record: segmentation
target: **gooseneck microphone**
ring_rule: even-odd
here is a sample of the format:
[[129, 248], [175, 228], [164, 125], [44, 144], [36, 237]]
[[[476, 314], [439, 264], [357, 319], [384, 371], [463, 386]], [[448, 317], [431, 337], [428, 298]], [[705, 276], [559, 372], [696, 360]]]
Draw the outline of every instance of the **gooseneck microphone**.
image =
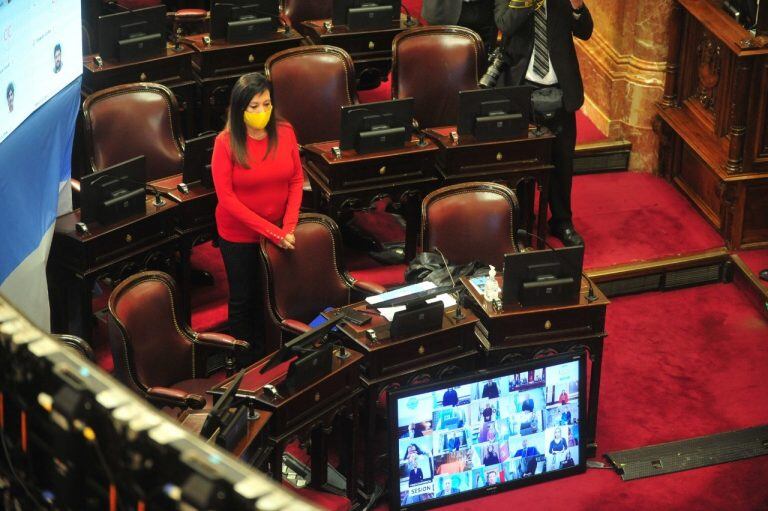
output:
[[564, 262], [572, 270], [578, 271], [584, 278], [588, 285], [588, 293], [586, 297], [587, 302], [591, 303], [597, 300], [598, 298], [594, 291], [592, 280], [583, 272], [583, 269], [576, 268], [570, 261], [565, 258], [561, 257], [560, 253], [549, 243], [543, 238], [522, 228], [521, 228], [516, 230], [516, 235], [519, 237], [531, 238], [532, 237], [542, 241], [546, 246], [546, 247], [552, 251], [560, 262]]
[[[454, 314], [454, 319], [457, 320], [464, 319], [465, 315], [461, 307], [461, 301], [462, 293], [461, 289], [456, 291], [456, 306]], [[434, 249], [441, 257], [445, 268], [451, 281], [453, 287], [456, 288], [456, 284], [454, 279], [451, 273], [447, 260], [442, 252], [439, 248], [435, 246]]]

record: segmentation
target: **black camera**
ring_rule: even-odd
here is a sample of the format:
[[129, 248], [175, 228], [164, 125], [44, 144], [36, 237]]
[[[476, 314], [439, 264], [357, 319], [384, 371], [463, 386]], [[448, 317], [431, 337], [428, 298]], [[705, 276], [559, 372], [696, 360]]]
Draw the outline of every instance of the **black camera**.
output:
[[494, 88], [496, 85], [500, 76], [509, 68], [510, 64], [509, 58], [502, 47], [498, 47], [489, 55], [489, 67], [479, 80], [478, 85], [482, 88]]

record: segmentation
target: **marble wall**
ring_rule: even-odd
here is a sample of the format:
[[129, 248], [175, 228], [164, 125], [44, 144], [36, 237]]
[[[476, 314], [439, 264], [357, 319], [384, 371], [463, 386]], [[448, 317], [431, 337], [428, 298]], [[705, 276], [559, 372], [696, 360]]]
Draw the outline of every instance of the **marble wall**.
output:
[[663, 93], [665, 63], [667, 55], [667, 19], [675, 0], [585, 0], [594, 19], [595, 28], [590, 41], [576, 41], [585, 89], [586, 99], [583, 110], [609, 138], [629, 140], [633, 145], [630, 170], [656, 172], [658, 167], [658, 136], [654, 133], [652, 125], [655, 114], [654, 103], [660, 99]]

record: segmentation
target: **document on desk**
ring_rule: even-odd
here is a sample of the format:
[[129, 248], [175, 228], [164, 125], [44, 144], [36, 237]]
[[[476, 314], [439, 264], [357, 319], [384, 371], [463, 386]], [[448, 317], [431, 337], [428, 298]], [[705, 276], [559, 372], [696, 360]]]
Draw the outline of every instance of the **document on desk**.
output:
[[[420, 283], [402, 287], [397, 289], [366, 298], [365, 300], [368, 304], [373, 305], [382, 301], [407, 295], [429, 290], [438, 287], [432, 282], [425, 281]], [[454, 297], [445, 293], [426, 301], [429, 303], [433, 303], [441, 300], [446, 308], [455, 305], [456, 301]], [[405, 310], [406, 306], [399, 306], [395, 307], [387, 307], [379, 309], [380, 314], [389, 321], [392, 321], [394, 314], [399, 311]]]

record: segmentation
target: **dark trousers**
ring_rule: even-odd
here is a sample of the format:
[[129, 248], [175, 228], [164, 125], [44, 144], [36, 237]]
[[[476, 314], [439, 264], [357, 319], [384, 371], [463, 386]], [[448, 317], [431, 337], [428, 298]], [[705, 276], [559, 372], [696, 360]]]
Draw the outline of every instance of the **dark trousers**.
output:
[[230, 242], [219, 237], [219, 244], [227, 275], [229, 286], [228, 318], [230, 333], [234, 337], [248, 342], [251, 346], [251, 357], [257, 357], [263, 355], [265, 328], [260, 251], [258, 243], [242, 243]]
[[[551, 214], [551, 218], [549, 222], [550, 230], [556, 230], [571, 226], [572, 222], [571, 195], [573, 175], [573, 163], [576, 141], [576, 123], [575, 112], [566, 112], [562, 108], [553, 119], [541, 123], [555, 135], [552, 152], [552, 162], [554, 170], [550, 177], [549, 186], [549, 206]], [[523, 83], [539, 88], [544, 87], [528, 80]]]
[[457, 25], [469, 28], [478, 33], [483, 41], [487, 52], [489, 53], [495, 49], [498, 30], [494, 18], [494, 0], [481, 0], [474, 2], [463, 2], [461, 12]]

